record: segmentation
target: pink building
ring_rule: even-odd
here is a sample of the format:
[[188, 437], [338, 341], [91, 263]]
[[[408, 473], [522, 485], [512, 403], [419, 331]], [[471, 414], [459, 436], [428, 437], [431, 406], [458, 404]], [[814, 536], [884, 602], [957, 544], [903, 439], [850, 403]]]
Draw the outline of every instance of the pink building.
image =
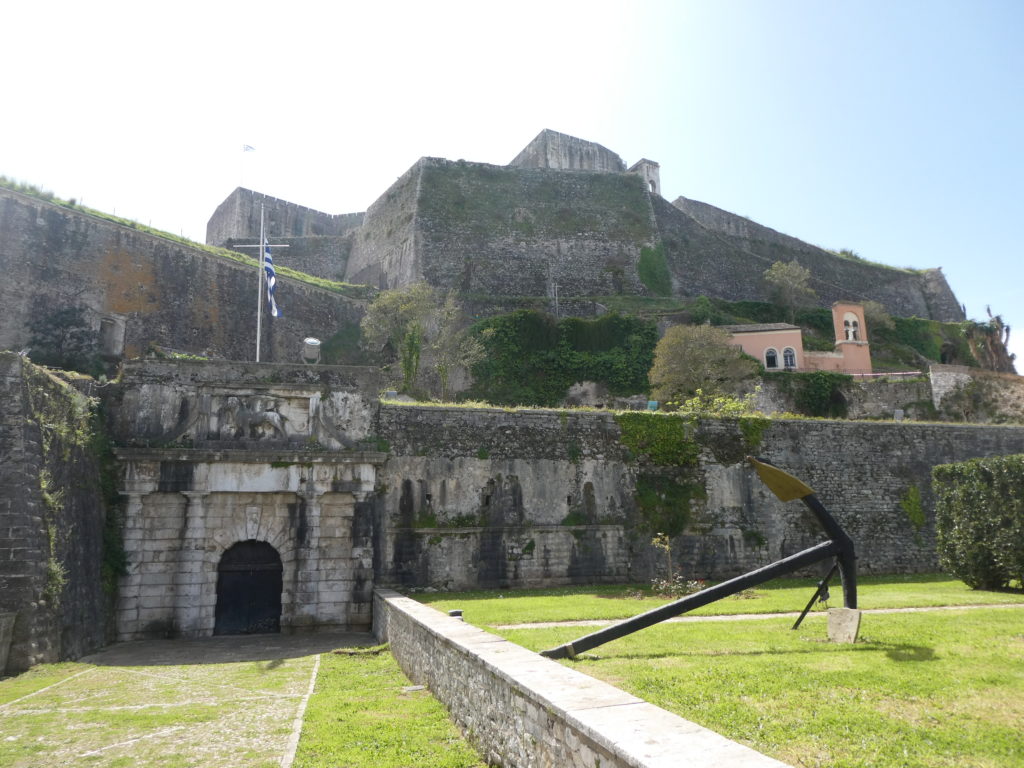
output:
[[872, 370], [863, 305], [846, 302], [836, 302], [832, 307], [835, 342], [835, 350], [830, 352], [804, 351], [802, 341], [802, 331], [798, 326], [782, 323], [724, 326], [732, 335], [735, 342], [747, 354], [760, 361], [767, 371], [792, 370], [810, 371], [819, 370], [833, 371], [851, 374], [870, 374]]

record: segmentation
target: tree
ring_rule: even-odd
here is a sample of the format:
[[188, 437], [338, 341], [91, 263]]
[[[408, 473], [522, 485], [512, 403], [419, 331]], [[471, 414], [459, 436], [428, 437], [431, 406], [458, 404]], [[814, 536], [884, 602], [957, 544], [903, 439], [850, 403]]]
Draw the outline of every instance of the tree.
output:
[[369, 306], [361, 324], [365, 345], [380, 349], [389, 348], [398, 356], [402, 377], [402, 391], [411, 393], [418, 387], [422, 358], [438, 376], [441, 399], [447, 398], [451, 375], [457, 368], [470, 366], [483, 358], [483, 348], [479, 341], [470, 335], [464, 325], [461, 308], [453, 291], [443, 294], [425, 283], [417, 283], [405, 288], [382, 292]]
[[439, 303], [437, 292], [425, 283], [417, 283], [405, 288], [381, 292], [368, 307], [361, 323], [364, 345], [381, 349], [388, 347], [398, 356], [402, 373], [402, 389], [407, 392], [415, 386], [418, 375], [424, 330]]
[[810, 285], [811, 272], [794, 260], [786, 263], [777, 260], [763, 275], [764, 279], [768, 286], [772, 300], [787, 309], [791, 323], [795, 321], [796, 310], [813, 304], [817, 298], [816, 293]]
[[868, 300], [863, 302], [864, 313], [868, 331], [873, 333], [882, 330], [895, 330], [895, 323], [892, 317], [882, 304], [873, 300]]
[[454, 292], [450, 291], [447, 295], [437, 314], [436, 323], [437, 332], [430, 347], [434, 370], [437, 372], [440, 384], [440, 397], [442, 401], [448, 400], [450, 375], [458, 368], [468, 368], [483, 359], [485, 353], [483, 345], [480, 341], [469, 333], [468, 329], [462, 327], [462, 313]]
[[674, 402], [693, 397], [699, 389], [706, 393], [735, 393], [741, 388], [741, 384], [757, 375], [761, 369], [757, 361], [744, 354], [733, 344], [731, 335], [723, 329], [707, 325], [681, 326], [670, 327], [655, 348], [654, 361], [649, 377], [654, 399], [664, 402]]

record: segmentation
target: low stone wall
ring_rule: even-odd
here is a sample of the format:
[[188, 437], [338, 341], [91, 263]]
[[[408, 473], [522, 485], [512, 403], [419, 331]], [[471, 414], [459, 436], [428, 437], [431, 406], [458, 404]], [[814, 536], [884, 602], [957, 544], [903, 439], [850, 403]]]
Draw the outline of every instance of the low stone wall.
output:
[[374, 591], [374, 632], [379, 641], [387, 641], [400, 666], [413, 683], [426, 685], [447, 708], [460, 727], [489, 763], [507, 768], [538, 765], [589, 768], [684, 766], [691, 768], [779, 768], [785, 765], [618, 689], [418, 603], [390, 590]]

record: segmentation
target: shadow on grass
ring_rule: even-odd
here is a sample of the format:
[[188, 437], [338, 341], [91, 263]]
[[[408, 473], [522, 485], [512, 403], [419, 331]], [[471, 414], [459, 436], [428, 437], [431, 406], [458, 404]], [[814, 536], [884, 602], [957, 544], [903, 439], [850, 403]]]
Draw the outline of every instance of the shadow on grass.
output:
[[[689, 658], [730, 656], [743, 657], [772, 656], [783, 656], [821, 653], [824, 648], [789, 649], [750, 650], [680, 651], [682, 650], [648, 653], [632, 652], [601, 655], [586, 653], [580, 655], [579, 660], [586, 661], [641, 659]], [[866, 641], [860, 641], [851, 645], [835, 646], [835, 652], [876, 653], [882, 652], [892, 660], [902, 662], [921, 662], [935, 660], [936, 656], [933, 648], [926, 646]], [[822, 641], [822, 645], [828, 646], [827, 641]]]

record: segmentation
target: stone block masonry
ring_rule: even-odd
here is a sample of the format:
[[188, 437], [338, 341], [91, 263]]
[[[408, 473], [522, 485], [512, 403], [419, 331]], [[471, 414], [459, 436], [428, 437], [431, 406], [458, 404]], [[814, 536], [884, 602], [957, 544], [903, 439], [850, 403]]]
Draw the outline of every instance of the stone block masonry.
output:
[[[0, 286], [0, 296], [8, 321], [0, 325], [0, 348], [22, 348], [55, 307], [84, 306], [87, 322], [108, 354], [129, 358], [145, 354], [151, 343], [198, 355], [241, 360], [255, 359], [257, 268], [182, 242], [154, 235], [80, 211], [0, 188], [0, 265], [6, 278]], [[327, 339], [345, 323], [358, 323], [365, 303], [304, 282], [279, 275], [276, 297], [283, 314], [275, 319], [264, 316], [262, 360], [274, 362], [298, 362], [303, 337], [310, 336]], [[114, 338], [103, 337], [108, 330]]]
[[577, 768], [782, 768], [786, 765], [620, 690], [388, 590], [378, 589], [374, 595], [374, 634], [386, 643], [410, 681], [425, 685], [445, 705], [458, 725], [490, 764], [507, 768], [526, 768], [530, 766], [559, 766]]
[[[121, 383], [108, 393], [111, 426], [125, 471], [126, 520], [123, 543], [130, 566], [121, 580], [116, 615], [117, 637], [122, 640], [164, 636], [198, 637], [217, 633], [266, 631], [265, 621], [287, 633], [323, 627], [358, 629], [369, 627], [375, 524], [366, 500], [375, 488], [375, 468], [385, 457], [367, 448], [378, 375], [376, 369], [182, 361], [139, 361], [126, 363]], [[270, 554], [270, 559], [237, 564], [229, 552], [252, 552], [254, 546]], [[240, 618], [232, 610], [243, 593], [250, 602], [270, 601]], [[280, 579], [275, 583], [259, 578], [276, 564]]]
[[6, 673], [14, 675], [37, 663], [76, 658], [103, 645], [105, 638], [106, 603], [100, 572], [105, 511], [99, 484], [99, 468], [89, 429], [89, 407], [84, 398], [68, 386], [11, 352], [0, 353], [0, 613], [14, 616]]
[[[649, 579], [656, 564], [640, 514], [638, 483], [654, 469], [622, 444], [620, 427], [611, 413], [454, 409], [383, 405], [378, 413], [377, 436], [390, 446], [390, 456], [379, 472], [378, 584], [443, 589], [497, 588]], [[767, 422], [754, 445], [747, 442], [736, 421], [708, 419], [687, 427], [698, 457], [691, 480], [701, 491], [688, 495], [689, 525], [673, 544], [675, 563], [687, 577], [719, 579], [745, 573], [820, 542], [824, 534], [804, 517], [802, 505], [779, 503], [742, 460], [745, 453], [755, 453], [807, 482], [856, 541], [861, 572], [879, 574], [936, 571], [931, 467], [970, 458], [1024, 452], [1024, 427], [781, 419]], [[922, 518], [910, 514], [905, 506], [920, 494]]]

